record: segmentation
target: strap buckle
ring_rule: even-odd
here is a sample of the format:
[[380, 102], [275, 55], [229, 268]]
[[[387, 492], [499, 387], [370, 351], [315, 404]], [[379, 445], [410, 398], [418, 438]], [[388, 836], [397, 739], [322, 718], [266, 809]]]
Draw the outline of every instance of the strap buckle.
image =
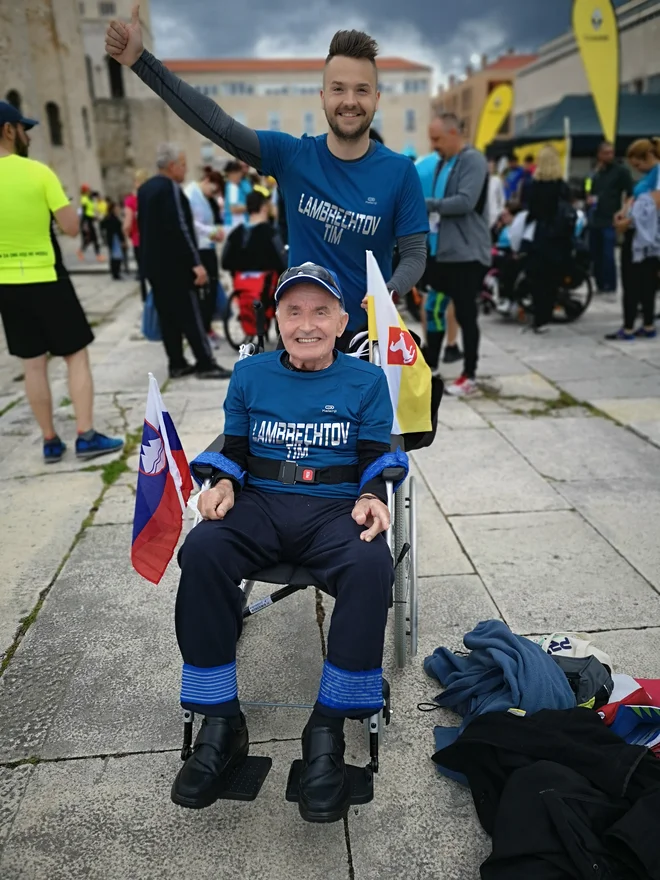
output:
[[278, 477], [278, 481], [286, 485], [291, 485], [298, 483], [316, 484], [318, 482], [317, 469], [306, 467], [301, 467], [295, 462], [286, 460], [280, 463]]

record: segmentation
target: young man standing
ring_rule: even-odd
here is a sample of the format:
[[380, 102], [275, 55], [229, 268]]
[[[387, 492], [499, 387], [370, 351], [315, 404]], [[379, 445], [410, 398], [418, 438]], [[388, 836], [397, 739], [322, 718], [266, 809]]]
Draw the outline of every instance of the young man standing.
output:
[[78, 235], [79, 223], [75, 209], [69, 202], [56, 175], [46, 165], [27, 158], [30, 140], [28, 132], [38, 122], [23, 117], [11, 104], [0, 102], [0, 307], [9, 353], [22, 359], [27, 397], [44, 437], [43, 453], [46, 464], [59, 461], [67, 448], [54, 429], [52, 400], [48, 377], [48, 354], [64, 357], [68, 370], [69, 390], [75, 413], [77, 426], [76, 455], [83, 460], [120, 450], [124, 440], [106, 437], [93, 429], [93, 384], [87, 349], [94, 337], [65, 269], [58, 260], [51, 235], [52, 215], [64, 233], [72, 237]]
[[[290, 266], [309, 260], [332, 267], [339, 276], [349, 316], [348, 330], [337, 346], [344, 347], [366, 320], [360, 305], [366, 293], [366, 250], [372, 250], [390, 289], [404, 296], [417, 282], [425, 269], [428, 223], [420, 182], [413, 163], [407, 157], [394, 153], [368, 136], [380, 100], [376, 65], [377, 45], [371, 37], [358, 31], [339, 31], [333, 38], [326, 61], [320, 97], [330, 130], [324, 136], [299, 138], [279, 132], [253, 130], [235, 121], [214, 102], [177, 78], [144, 48], [137, 5], [130, 24], [111, 21], [106, 36], [106, 51], [119, 62], [128, 66], [188, 124], [231, 154], [277, 180], [286, 204]], [[392, 274], [392, 257], [396, 242], [402, 258]]]

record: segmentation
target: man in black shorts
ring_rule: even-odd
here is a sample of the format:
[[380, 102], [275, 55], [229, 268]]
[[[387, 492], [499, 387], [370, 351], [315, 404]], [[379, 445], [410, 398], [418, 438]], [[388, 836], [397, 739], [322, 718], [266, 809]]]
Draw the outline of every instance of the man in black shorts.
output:
[[55, 173], [44, 164], [27, 158], [30, 141], [28, 131], [38, 122], [24, 117], [7, 102], [0, 102], [0, 308], [9, 352], [23, 360], [26, 394], [44, 437], [43, 453], [46, 463], [58, 462], [67, 448], [55, 431], [51, 393], [48, 378], [48, 353], [65, 358], [68, 371], [69, 389], [77, 423], [76, 456], [82, 460], [121, 450], [124, 440], [106, 437], [93, 429], [93, 383], [87, 349], [94, 337], [65, 269], [56, 256], [51, 228], [52, 216], [64, 233], [73, 237], [78, 234], [79, 222], [75, 209], [70, 204]]

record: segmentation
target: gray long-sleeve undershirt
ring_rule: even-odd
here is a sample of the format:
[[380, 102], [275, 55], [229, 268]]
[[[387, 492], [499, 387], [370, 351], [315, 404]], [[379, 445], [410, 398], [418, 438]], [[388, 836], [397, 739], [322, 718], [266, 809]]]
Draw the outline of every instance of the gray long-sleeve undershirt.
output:
[[[132, 69], [148, 87], [152, 89], [186, 124], [236, 158], [261, 171], [261, 153], [258, 135], [254, 130], [238, 122], [221, 108], [214, 100], [201, 94], [170, 71], [145, 48]], [[400, 261], [387, 286], [402, 294], [407, 293], [419, 280], [426, 265], [426, 233], [418, 233], [398, 238]]]

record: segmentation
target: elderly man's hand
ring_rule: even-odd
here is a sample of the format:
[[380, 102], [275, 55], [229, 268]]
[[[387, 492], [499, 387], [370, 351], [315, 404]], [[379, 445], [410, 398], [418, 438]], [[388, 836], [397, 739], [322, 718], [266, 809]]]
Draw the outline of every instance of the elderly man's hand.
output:
[[234, 505], [235, 501], [234, 489], [230, 480], [223, 479], [214, 487], [201, 493], [198, 500], [198, 511], [205, 520], [222, 520]]
[[359, 499], [354, 506], [352, 513], [352, 517], [358, 525], [364, 525], [365, 529], [360, 536], [361, 540], [369, 542], [379, 534], [387, 530], [390, 525], [390, 516], [388, 506], [377, 498], [372, 496], [368, 496]]

